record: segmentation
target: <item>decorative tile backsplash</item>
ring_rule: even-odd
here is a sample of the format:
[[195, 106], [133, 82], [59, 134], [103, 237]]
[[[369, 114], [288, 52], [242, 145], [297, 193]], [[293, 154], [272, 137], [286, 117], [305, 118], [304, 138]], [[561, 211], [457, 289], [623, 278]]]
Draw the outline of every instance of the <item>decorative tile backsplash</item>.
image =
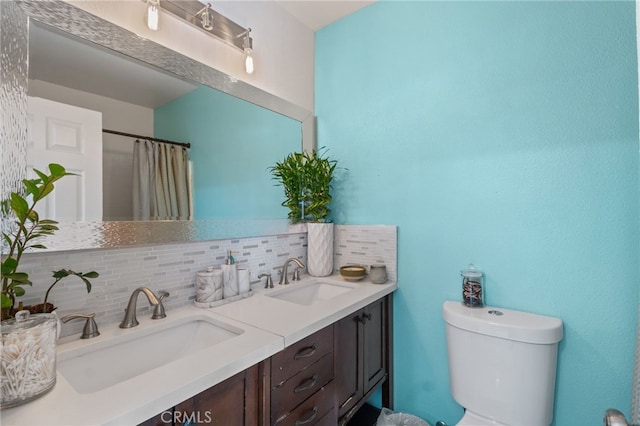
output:
[[[81, 272], [96, 271], [101, 275], [93, 281], [92, 293], [87, 294], [85, 285], [78, 278], [70, 277], [60, 282], [51, 292], [49, 298], [56, 304], [59, 317], [71, 313], [96, 313], [96, 320], [99, 325], [121, 321], [131, 293], [136, 287], [145, 286], [155, 291], [166, 290], [171, 295], [164, 303], [167, 310], [194, 302], [196, 273], [208, 266], [218, 267], [225, 261], [227, 250], [232, 250], [238, 268], [249, 268], [252, 284], [258, 284], [257, 275], [263, 272], [271, 272], [274, 280], [278, 279], [278, 269], [288, 257], [296, 257], [306, 263], [306, 234], [285, 234], [263, 237], [126, 248], [31, 254], [23, 256], [21, 264], [34, 284], [32, 288], [27, 288], [27, 295], [20, 299], [26, 305], [42, 302], [47, 288], [53, 282], [52, 271], [65, 268]], [[62, 336], [80, 332], [83, 326], [82, 321], [73, 321], [63, 326]], [[138, 312], [141, 317], [152, 313], [144, 296], [138, 298]]]
[[340, 267], [351, 264], [359, 264], [367, 267], [367, 272], [371, 264], [385, 264], [389, 281], [397, 281], [397, 227], [388, 225], [336, 225], [334, 236], [334, 269], [337, 273]]
[[[278, 235], [237, 239], [108, 249], [26, 254], [20, 264], [35, 285], [27, 290], [27, 296], [20, 299], [25, 305], [42, 302], [48, 286], [53, 282], [52, 271], [65, 268], [80, 272], [97, 271], [101, 275], [93, 281], [93, 289], [88, 295], [84, 285], [78, 278], [70, 277], [57, 284], [50, 294], [50, 299], [58, 308], [59, 317], [71, 313], [96, 313], [96, 322], [100, 325], [121, 321], [131, 293], [136, 287], [145, 286], [155, 291], [166, 290], [171, 295], [164, 303], [168, 312], [173, 308], [191, 303], [195, 298], [196, 273], [210, 266], [218, 267], [225, 261], [227, 250], [232, 250], [238, 267], [250, 269], [251, 285], [261, 284], [257, 277], [260, 273], [270, 272], [275, 282], [279, 279], [278, 270], [289, 257], [300, 258], [306, 265], [307, 233], [291, 233]], [[384, 226], [336, 225], [334, 240], [334, 269], [347, 264], [369, 265], [379, 263], [386, 264], [389, 280], [396, 280], [397, 261], [396, 226]], [[73, 321], [63, 325], [62, 336], [79, 333], [83, 326], [83, 321]], [[141, 318], [151, 315], [150, 307], [144, 296], [139, 296], [138, 313]]]

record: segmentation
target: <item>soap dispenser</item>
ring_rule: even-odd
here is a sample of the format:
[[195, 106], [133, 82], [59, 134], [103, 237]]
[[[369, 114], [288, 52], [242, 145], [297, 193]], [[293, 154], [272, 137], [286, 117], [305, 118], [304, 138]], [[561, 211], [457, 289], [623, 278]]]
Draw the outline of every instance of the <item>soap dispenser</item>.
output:
[[223, 290], [223, 298], [227, 299], [231, 297], [239, 295], [238, 274], [237, 265], [232, 255], [232, 251], [228, 249], [225, 264], [221, 265], [223, 276], [223, 281], [224, 285]]

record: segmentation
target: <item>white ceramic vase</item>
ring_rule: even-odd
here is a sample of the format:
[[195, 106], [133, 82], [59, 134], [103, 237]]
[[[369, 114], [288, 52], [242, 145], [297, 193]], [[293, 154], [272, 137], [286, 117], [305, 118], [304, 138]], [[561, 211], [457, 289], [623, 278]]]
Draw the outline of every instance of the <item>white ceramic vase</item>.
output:
[[310, 275], [318, 277], [330, 276], [333, 272], [334, 231], [334, 223], [307, 223], [307, 224], [308, 241], [307, 254], [307, 270]]

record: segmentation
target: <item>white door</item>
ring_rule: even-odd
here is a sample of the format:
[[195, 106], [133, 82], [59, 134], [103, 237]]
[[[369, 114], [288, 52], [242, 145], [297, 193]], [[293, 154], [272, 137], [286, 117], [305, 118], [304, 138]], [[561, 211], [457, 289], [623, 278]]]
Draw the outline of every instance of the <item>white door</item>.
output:
[[29, 178], [34, 177], [33, 167], [48, 174], [48, 163], [56, 163], [62, 165], [68, 171], [78, 175], [65, 177], [55, 183], [55, 191], [42, 201], [43, 205], [38, 210], [41, 217], [61, 222], [78, 221], [102, 221], [102, 113], [36, 97], [28, 97], [28, 134], [27, 163]]

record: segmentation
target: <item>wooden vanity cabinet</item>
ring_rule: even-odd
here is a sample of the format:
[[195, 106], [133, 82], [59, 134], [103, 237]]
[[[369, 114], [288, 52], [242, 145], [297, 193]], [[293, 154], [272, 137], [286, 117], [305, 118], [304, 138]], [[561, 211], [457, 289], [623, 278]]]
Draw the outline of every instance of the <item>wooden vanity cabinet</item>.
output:
[[267, 359], [160, 414], [141, 424], [146, 426], [203, 424], [226, 426], [326, 426], [345, 425], [377, 388], [382, 387], [382, 406], [393, 409], [392, 336], [392, 293], [352, 314], [299, 341]]
[[366, 401], [379, 385], [383, 385], [383, 406], [393, 409], [392, 392], [392, 383], [390, 379], [392, 364], [391, 332], [392, 301], [389, 295], [342, 319], [335, 323], [334, 334], [335, 374], [335, 387], [339, 424], [345, 424]]
[[224, 426], [255, 426], [264, 423], [261, 419], [261, 389], [262, 381], [260, 380], [262, 364], [257, 364], [204, 391], [140, 424], [146, 426], [184, 426], [202, 424]]
[[284, 426], [318, 425], [322, 421], [326, 423], [335, 425], [334, 401], [333, 379], [334, 375], [333, 332], [333, 324], [276, 353], [270, 360], [270, 413], [271, 425]]

